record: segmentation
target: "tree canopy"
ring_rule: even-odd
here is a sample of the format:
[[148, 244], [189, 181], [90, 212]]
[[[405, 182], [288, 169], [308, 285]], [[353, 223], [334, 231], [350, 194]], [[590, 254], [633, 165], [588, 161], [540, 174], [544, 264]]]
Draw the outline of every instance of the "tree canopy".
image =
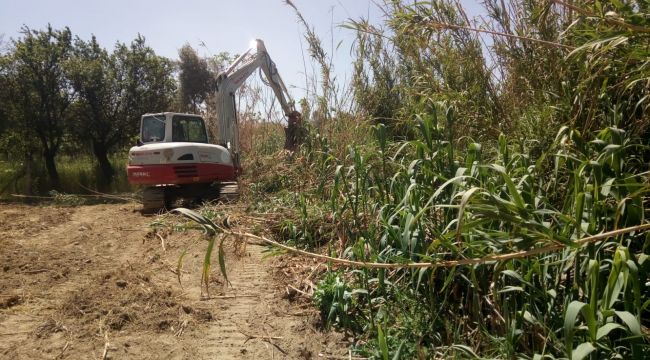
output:
[[103, 48], [94, 36], [89, 40], [74, 38], [69, 28], [57, 30], [48, 25], [44, 30], [35, 30], [25, 27], [21, 31], [21, 37], [12, 41], [8, 50], [0, 55], [0, 143], [5, 154], [27, 166], [35, 160], [33, 154], [41, 152], [52, 188], [59, 188], [59, 180], [56, 158], [63, 146], [70, 149], [87, 149], [96, 157], [104, 183], [109, 184], [115, 171], [109, 160], [109, 154], [122, 149], [128, 144], [134, 143], [139, 129], [139, 118], [143, 113], [173, 110], [176, 87], [176, 81], [174, 77], [175, 65], [171, 60], [158, 55], [147, 45], [144, 37], [139, 35], [129, 44], [117, 43], [112, 51]]

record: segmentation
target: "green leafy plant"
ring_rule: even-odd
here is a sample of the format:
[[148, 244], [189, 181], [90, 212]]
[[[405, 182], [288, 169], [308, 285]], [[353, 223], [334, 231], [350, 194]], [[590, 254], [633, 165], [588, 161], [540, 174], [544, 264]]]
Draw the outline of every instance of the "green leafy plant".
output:
[[[566, 308], [564, 325], [565, 339], [568, 354], [571, 359], [583, 359], [594, 351], [600, 357], [614, 357], [619, 355], [616, 343], [622, 338], [639, 344], [642, 337], [640, 321], [641, 309], [640, 304], [641, 300], [640, 285], [638, 277], [638, 270], [639, 266], [626, 247], [619, 246], [615, 251], [613, 261], [602, 264], [597, 260], [589, 260], [586, 282], [589, 290], [588, 298], [589, 302], [574, 300]], [[585, 341], [573, 348], [575, 334], [579, 331], [575, 324], [580, 313], [586, 325], [587, 335]], [[636, 358], [641, 358], [644, 352], [636, 346], [633, 346], [631, 355]], [[615, 338], [608, 336], [613, 330], [618, 330], [622, 334]], [[604, 287], [600, 282], [603, 277], [601, 272], [607, 274], [605, 270], [609, 270]], [[625, 305], [626, 297], [634, 303]], [[626, 309], [636, 309], [635, 314]]]
[[[574, 242], [582, 237], [618, 228], [646, 224], [644, 197], [650, 189], [644, 165], [637, 154], [647, 146], [623, 130], [613, 127], [585, 135], [568, 127], [561, 128], [555, 138], [535, 159], [530, 152], [539, 150], [501, 135], [490, 152], [477, 142], [467, 141], [462, 152], [445, 129], [456, 124], [456, 113], [448, 103], [431, 103], [427, 112], [413, 117], [420, 134], [415, 139], [390, 145], [382, 139], [385, 135], [378, 125], [376, 146], [349, 146], [345, 158], [336, 158], [328, 147], [316, 146], [302, 148], [311, 153], [311, 167], [319, 169], [323, 184], [295, 197], [293, 219], [287, 221], [287, 241], [302, 241], [304, 216], [318, 209], [329, 210], [327, 217], [336, 222], [336, 244], [346, 246], [339, 254], [350, 259], [378, 262], [433, 262], [536, 249], [561, 243], [565, 249], [548, 254], [455, 269], [419, 270], [359, 270], [344, 278], [333, 272], [320, 282], [315, 300], [324, 320], [350, 330], [364, 328], [368, 334], [378, 335], [377, 322], [385, 324], [381, 342], [369, 339], [369, 344], [388, 347], [388, 354], [396, 353], [397, 345], [407, 343], [403, 348], [418, 346], [417, 352], [401, 350], [402, 356], [434, 353], [436, 347], [451, 343], [450, 353], [496, 353], [509, 355], [536, 354], [542, 357], [577, 356], [591, 352], [609, 356], [647, 354], [647, 341], [637, 333], [628, 313], [640, 324], [646, 296], [641, 286], [637, 297], [627, 269], [643, 269], [634, 259], [641, 259], [647, 246], [640, 246], [645, 238], [636, 232], [580, 247]], [[596, 332], [582, 332], [580, 325], [569, 331], [564, 319], [591, 311], [584, 321], [595, 326]], [[613, 283], [596, 289], [612, 293], [591, 307], [593, 280], [603, 284], [602, 277]], [[588, 261], [597, 261], [598, 279], [594, 280]], [[646, 283], [647, 271], [637, 270], [639, 284]], [[345, 319], [353, 303], [357, 321]], [[604, 302], [612, 303], [606, 308], [592, 312]], [[385, 356], [369, 348], [367, 355]], [[352, 287], [363, 291], [352, 297]], [[323, 145], [321, 138], [308, 141]], [[578, 304], [588, 304], [576, 311]]]
[[341, 274], [337, 272], [329, 272], [319, 283], [314, 293], [313, 298], [316, 305], [320, 310], [322, 320], [327, 328], [333, 325], [343, 328], [350, 329], [355, 327], [355, 320], [353, 315], [354, 309], [353, 295], [354, 293], [345, 282]]
[[[359, 332], [356, 351], [369, 357], [386, 358], [399, 353], [402, 358], [487, 357], [510, 358], [646, 358], [650, 351], [647, 333], [650, 300], [647, 237], [650, 145], [648, 141], [648, 7], [636, 1], [628, 2], [484, 2], [487, 15], [479, 27], [456, 1], [390, 2], [381, 5], [385, 18], [381, 26], [359, 18], [343, 26], [356, 32], [354, 70], [351, 93], [356, 101], [352, 122], [341, 108], [314, 127], [288, 166], [281, 190], [255, 205], [282, 214], [276, 222], [286, 224], [282, 239], [301, 246], [326, 247], [330, 254], [365, 262], [440, 262], [522, 252], [527, 256], [475, 265], [432, 269], [364, 269], [343, 274], [345, 289], [327, 274], [318, 303], [325, 320], [334, 303], [346, 304], [343, 294], [353, 288], [365, 291], [352, 298]], [[633, 231], [583, 244], [577, 240], [623, 228]], [[332, 225], [316, 242], [312, 219]], [[348, 136], [359, 129], [367, 136]], [[492, 46], [483, 45], [488, 35]]]
[[[192, 210], [184, 208], [177, 208], [171, 211], [177, 213], [199, 224], [204, 230], [207, 237], [208, 245], [204, 257], [201, 280], [202, 288], [203, 292], [203, 285], [209, 298], [209, 284], [211, 268], [211, 259], [215, 244], [218, 239], [218, 262], [221, 273], [225, 280], [228, 282], [225, 263], [225, 258], [224, 245], [225, 235], [222, 228], [217, 225], [206, 216]], [[187, 253], [186, 248], [179, 257], [177, 264], [177, 273], [180, 281], [181, 270], [184, 258]]]
[[55, 190], [50, 190], [49, 195], [53, 197], [53, 200], [55, 204], [70, 206], [78, 206], [82, 205], [86, 203], [85, 199], [79, 196], [72, 194], [67, 194], [58, 192]]

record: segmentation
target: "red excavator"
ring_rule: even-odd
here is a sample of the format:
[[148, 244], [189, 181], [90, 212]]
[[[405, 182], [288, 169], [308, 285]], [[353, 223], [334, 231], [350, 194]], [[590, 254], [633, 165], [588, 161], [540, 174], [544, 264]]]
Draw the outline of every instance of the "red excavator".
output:
[[262, 40], [257, 39], [247, 51], [240, 56], [224, 71], [218, 75], [216, 83], [215, 102], [217, 125], [217, 140], [211, 143], [207, 133], [204, 119], [198, 115], [166, 112], [141, 116], [140, 137], [138, 145], [130, 149], [127, 170], [129, 183], [144, 185], [143, 198], [143, 210], [152, 211], [170, 207], [178, 198], [204, 199], [217, 197], [224, 187], [235, 182], [241, 171], [239, 147], [239, 135], [234, 95], [236, 91], [255, 70], [260, 69], [264, 76], [264, 82], [271, 87], [287, 117], [288, 126], [285, 130], [286, 136], [285, 148], [295, 148], [297, 129], [300, 124], [300, 114], [295, 109], [295, 105], [266, 49]]

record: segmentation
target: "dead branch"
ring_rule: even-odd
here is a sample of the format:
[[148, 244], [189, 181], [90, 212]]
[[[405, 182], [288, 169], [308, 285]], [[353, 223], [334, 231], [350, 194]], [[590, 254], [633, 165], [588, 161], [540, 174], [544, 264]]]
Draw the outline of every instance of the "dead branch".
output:
[[[503, 254], [489, 255], [482, 258], [476, 258], [456, 260], [447, 260], [438, 262], [402, 263], [383, 263], [356, 261], [338, 258], [317, 254], [291, 247], [263, 237], [248, 233], [233, 232], [221, 229], [225, 233], [252, 238], [293, 253], [308, 257], [315, 258], [350, 267], [395, 269], [406, 268], [433, 268], [454, 267], [458, 266], [484, 264], [489, 262], [510, 260], [512, 259], [523, 258], [559, 250], [568, 247], [568, 244], [558, 243], [554, 243], [550, 245], [526, 251], [521, 251]], [[587, 244], [596, 242], [603, 239], [637, 231], [644, 233], [650, 228], [650, 224], [644, 224], [615, 230], [587, 237], [574, 241], [573, 245], [577, 247], [581, 247]]]

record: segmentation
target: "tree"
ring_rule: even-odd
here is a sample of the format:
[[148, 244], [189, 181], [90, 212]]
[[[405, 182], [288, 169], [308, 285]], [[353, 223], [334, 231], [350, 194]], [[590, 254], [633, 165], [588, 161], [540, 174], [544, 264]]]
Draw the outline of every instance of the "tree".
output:
[[15, 86], [14, 100], [18, 108], [17, 115], [23, 126], [33, 132], [40, 143], [51, 184], [55, 188], [59, 188], [59, 177], [56, 166], [55, 157], [62, 143], [66, 118], [68, 114], [69, 106], [74, 96], [74, 92], [65, 73], [65, 66], [71, 54], [72, 47], [71, 32], [67, 27], [62, 30], [54, 30], [49, 24], [46, 30], [34, 30], [24, 27], [21, 32], [24, 38], [13, 41], [12, 68], [14, 78], [20, 80], [14, 82]]
[[176, 83], [172, 75], [174, 69], [173, 64], [169, 59], [156, 55], [153, 49], [146, 45], [144, 36], [138, 35], [129, 46], [122, 44], [117, 44], [113, 54], [116, 68], [123, 69], [126, 86], [123, 100], [128, 123], [127, 130], [128, 137], [122, 139], [127, 140], [138, 133], [139, 119], [142, 114], [147, 113], [167, 111], [171, 105], [176, 88]]
[[0, 149], [2, 149], [2, 155], [6, 157], [10, 162], [20, 162], [22, 166], [14, 173], [8, 181], [2, 184], [3, 188], [0, 189], [0, 193], [7, 189], [12, 183], [16, 183], [18, 179], [24, 178], [24, 194], [32, 194], [32, 175], [34, 155], [40, 151], [39, 141], [35, 141], [36, 137], [35, 132], [25, 124], [24, 117], [20, 116], [20, 104], [14, 100], [19, 98], [18, 93], [18, 84], [19, 80], [16, 75], [12, 51], [5, 54], [0, 55]]
[[114, 172], [107, 155], [120, 145], [127, 144], [137, 133], [141, 113], [167, 110], [174, 90], [171, 64], [168, 60], [158, 56], [145, 43], [144, 39], [140, 36], [133, 41], [130, 47], [120, 44], [116, 45], [115, 53], [109, 55], [107, 51], [100, 47], [94, 36], [87, 42], [77, 38], [73, 59], [69, 68], [70, 77], [73, 85], [79, 95], [79, 102], [75, 105], [79, 117], [74, 132], [80, 139], [90, 141], [92, 149], [107, 183], [112, 180]]
[[[8, 126], [9, 116], [8, 112], [10, 102], [8, 94], [9, 90], [9, 82], [8, 69], [9, 57], [6, 55], [0, 53], [0, 139]], [[1, 42], [1, 36], [0, 39]]]
[[200, 105], [206, 101], [212, 87], [213, 81], [213, 77], [208, 67], [208, 63], [204, 58], [200, 58], [196, 52], [189, 44], [185, 44], [179, 51], [179, 67], [180, 71], [179, 78], [179, 104], [182, 111], [188, 111], [197, 112]]
[[75, 89], [79, 95], [79, 100], [75, 105], [77, 120], [72, 130], [80, 139], [86, 139], [91, 142], [92, 149], [107, 183], [113, 178], [114, 171], [108, 159], [108, 149], [125, 133], [122, 124], [125, 120], [121, 97], [125, 87], [121, 72], [115, 67], [111, 57], [105, 49], [101, 48], [93, 35], [91, 40], [86, 42], [78, 38], [75, 42], [74, 56], [69, 67], [70, 78]]

